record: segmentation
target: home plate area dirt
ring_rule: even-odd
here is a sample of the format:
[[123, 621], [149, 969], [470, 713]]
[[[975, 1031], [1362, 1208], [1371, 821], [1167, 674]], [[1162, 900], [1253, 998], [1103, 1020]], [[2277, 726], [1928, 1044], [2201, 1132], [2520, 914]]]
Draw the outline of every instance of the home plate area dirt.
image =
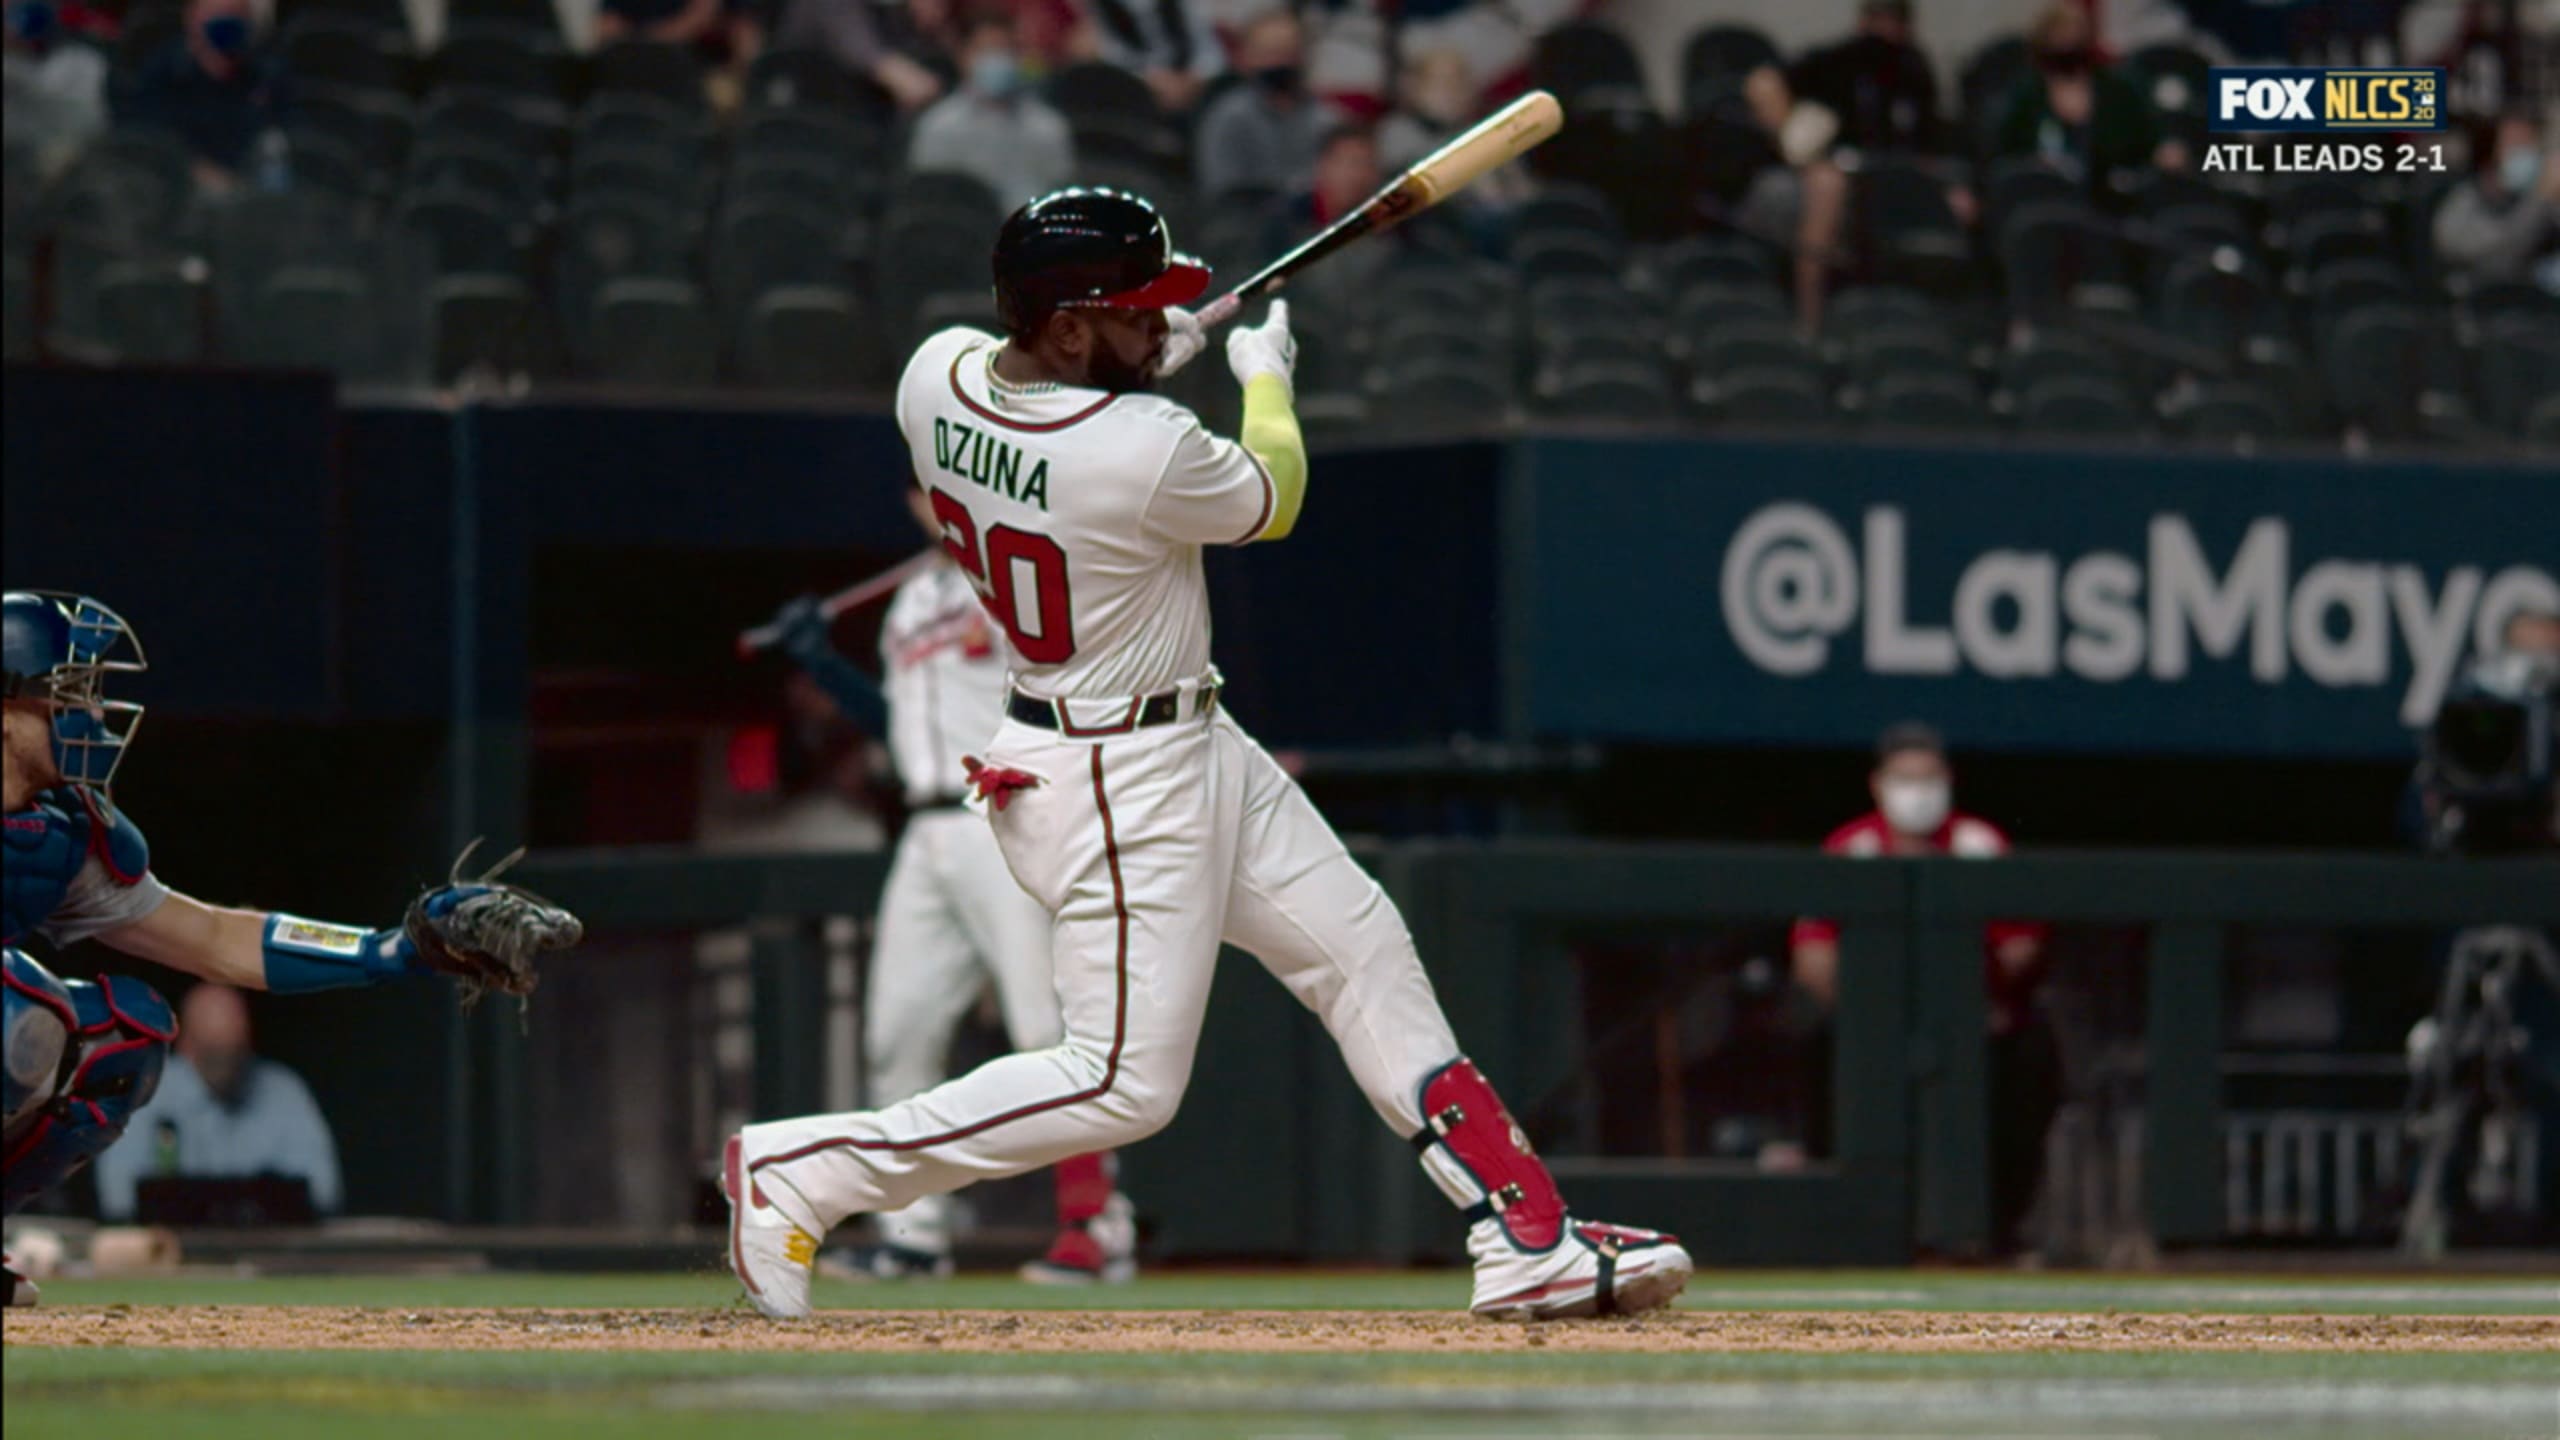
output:
[[1643, 1318], [1529, 1324], [1484, 1322], [1458, 1313], [1373, 1311], [1127, 1311], [865, 1310], [822, 1312], [808, 1321], [776, 1324], [739, 1309], [418, 1309], [233, 1305], [109, 1306], [8, 1311], [6, 1344], [250, 1350], [496, 1350], [987, 1353], [1419, 1353], [1548, 1351], [1607, 1353], [1950, 1353], [2160, 1351], [2385, 1352], [2560, 1351], [2560, 1317], [2075, 1314], [1908, 1312], [1677, 1312]]

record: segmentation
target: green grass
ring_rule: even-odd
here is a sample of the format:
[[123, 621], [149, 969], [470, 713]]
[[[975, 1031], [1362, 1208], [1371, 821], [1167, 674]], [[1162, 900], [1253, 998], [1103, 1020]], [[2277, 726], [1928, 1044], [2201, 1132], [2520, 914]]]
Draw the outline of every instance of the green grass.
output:
[[[464, 1436], [468, 1440], [695, 1440], [741, 1433], [762, 1440], [1032, 1436], [1070, 1440], [1721, 1435], [1927, 1437], [2069, 1434], [2091, 1440], [2148, 1435], [2215, 1440], [2486, 1440], [2560, 1434], [2560, 1355], [2534, 1352], [2413, 1353], [1571, 1354], [1113, 1355], [174, 1351], [106, 1347], [9, 1348], [5, 1364], [6, 1435], [94, 1440], [318, 1440]], [[2560, 1313], [2560, 1284], [2544, 1279], [2107, 1276], [1948, 1272], [1747, 1273], [1700, 1276], [1689, 1302], [1719, 1308]], [[728, 1306], [734, 1294], [725, 1274], [215, 1277], [47, 1283], [47, 1306], [203, 1304], [612, 1307]], [[1464, 1299], [1463, 1274], [1173, 1273], [1112, 1290], [1065, 1292], [976, 1277], [940, 1286], [822, 1285], [820, 1303], [836, 1307], [1453, 1308]], [[2119, 1408], [2150, 1394], [2248, 1398], [2237, 1411], [2078, 1422], [2053, 1386], [2111, 1387]], [[1471, 1415], [1450, 1398], [1490, 1394], [1541, 1409]], [[2448, 1394], [2504, 1411], [2421, 1415]], [[1686, 1414], [1690, 1395], [1711, 1397], [1713, 1414]]]
[[[1872, 1309], [2374, 1314], [2413, 1313], [2560, 1314], [2560, 1278], [2402, 1277], [2329, 1279], [2309, 1276], [2217, 1277], [1879, 1271], [1792, 1272], [1754, 1271], [1701, 1274], [1681, 1303], [1688, 1308], [1798, 1310]], [[98, 1281], [51, 1280], [45, 1286], [47, 1304], [299, 1304], [389, 1307], [482, 1306], [565, 1308], [719, 1306], [736, 1298], [736, 1283], [722, 1270], [685, 1274], [586, 1275], [511, 1273], [406, 1276], [350, 1275], [249, 1277], [216, 1274]], [[824, 1308], [1090, 1309], [1454, 1309], [1464, 1306], [1469, 1282], [1462, 1271], [1381, 1273], [1261, 1270], [1153, 1273], [1132, 1286], [1078, 1289], [1031, 1285], [992, 1276], [965, 1276], [940, 1285], [871, 1285], [821, 1280], [816, 1295]]]

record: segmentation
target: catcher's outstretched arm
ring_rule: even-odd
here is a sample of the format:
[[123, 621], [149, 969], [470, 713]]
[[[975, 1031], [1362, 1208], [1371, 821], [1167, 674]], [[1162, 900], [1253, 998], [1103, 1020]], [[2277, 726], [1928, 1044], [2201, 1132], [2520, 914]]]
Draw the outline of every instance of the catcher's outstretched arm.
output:
[[206, 979], [240, 987], [288, 994], [365, 985], [426, 970], [401, 929], [366, 930], [279, 913], [211, 905], [173, 890], [147, 917], [97, 936], [114, 949]]

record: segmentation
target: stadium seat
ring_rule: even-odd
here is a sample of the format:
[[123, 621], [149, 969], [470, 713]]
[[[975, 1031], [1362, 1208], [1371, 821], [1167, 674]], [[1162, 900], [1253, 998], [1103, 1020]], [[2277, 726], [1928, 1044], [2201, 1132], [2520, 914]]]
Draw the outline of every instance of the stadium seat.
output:
[[2365, 305], [2326, 324], [2318, 346], [2318, 358], [2330, 402], [2345, 422], [2358, 426], [2378, 440], [2415, 439], [2421, 430], [2420, 398], [2428, 388], [2428, 328], [2425, 316], [2410, 304], [2387, 302]]
[[982, 285], [936, 291], [924, 296], [914, 309], [908, 324], [905, 346], [910, 349], [935, 333], [958, 325], [991, 333], [999, 333], [1001, 329], [990, 288]]
[[601, 46], [587, 58], [587, 84], [589, 96], [638, 95], [649, 96], [694, 114], [705, 107], [702, 66], [688, 47], [648, 40], [624, 39]]
[[1153, 91], [1134, 70], [1106, 62], [1089, 60], [1066, 64], [1050, 74], [1043, 89], [1050, 104], [1072, 122], [1105, 115], [1161, 127], [1164, 117]]
[[559, 110], [546, 100], [511, 97], [483, 91], [456, 91], [431, 97], [416, 113], [416, 141], [422, 143], [431, 138], [458, 138], [514, 150], [533, 161], [547, 161], [557, 150], [564, 127]]
[[1711, 336], [1739, 327], [1777, 326], [1792, 333], [1788, 310], [1774, 292], [1756, 287], [1744, 288], [1709, 283], [1684, 291], [1675, 307], [1665, 343], [1675, 359], [1690, 353]]
[[1885, 283], [1911, 286], [1935, 294], [1956, 295], [1972, 288], [1972, 241], [1953, 213], [1946, 196], [1946, 180], [1925, 166], [1902, 157], [1868, 156], [1853, 176], [1853, 231], [1870, 274]]
[[412, 153], [403, 186], [410, 193], [466, 193], [483, 197], [503, 214], [531, 217], [545, 204], [544, 186], [534, 158], [522, 151], [497, 147], [466, 139], [422, 138]]
[[2143, 90], [2155, 112], [2164, 116], [2205, 114], [2210, 100], [2209, 80], [2212, 60], [2201, 52], [2189, 46], [2172, 42], [2149, 45], [2134, 52], [2124, 63], [2125, 73]]
[[573, 349], [583, 353], [590, 348], [586, 322], [604, 285], [616, 279], [636, 277], [681, 279], [690, 271], [688, 238], [662, 209], [648, 203], [648, 198], [610, 191], [573, 196], [560, 215], [553, 252], [551, 290]]
[[1768, 246], [1739, 235], [1695, 237], [1673, 243], [1656, 254], [1651, 265], [1663, 293], [1684, 296], [1703, 286], [1760, 290], [1775, 298], [1778, 275], [1776, 255]]
[[1694, 339], [1688, 356], [1692, 374], [1729, 381], [1732, 376], [1749, 370], [1796, 369], [1817, 382], [1820, 377], [1819, 360], [1787, 323], [1776, 321], [1732, 323]]
[[1832, 420], [1831, 408], [1818, 375], [1809, 369], [1793, 366], [1744, 366], [1692, 386], [1692, 398], [1702, 410], [1725, 423], [1749, 427], [1789, 427], [1823, 424]]
[[2127, 371], [2117, 355], [2105, 346], [2069, 330], [2041, 329], [2023, 338], [2000, 357], [1999, 391], [2018, 398], [2039, 381], [2060, 378], [2078, 378], [2117, 388], [2124, 383]]
[[268, 277], [288, 265], [331, 266], [361, 270], [369, 259], [353, 207], [341, 198], [305, 187], [279, 193], [249, 190], [235, 195], [211, 217], [206, 239], [212, 270], [220, 349], [239, 349], [242, 322], [253, 316]]
[[448, 274], [430, 283], [426, 297], [430, 375], [438, 383], [449, 383], [472, 371], [503, 376], [544, 376], [556, 369], [542, 311], [523, 281], [509, 274]]
[[736, 313], [753, 297], [777, 285], [826, 285], [843, 283], [846, 272], [837, 248], [838, 218], [822, 210], [784, 200], [761, 199], [730, 207], [717, 222], [710, 241], [709, 263], [713, 295], [724, 313]]
[[2141, 417], [2117, 383], [2082, 375], [2048, 375], [2030, 381], [2017, 401], [2016, 413], [2019, 428], [2032, 433], [2096, 437], [2128, 437], [2142, 433]]
[[849, 113], [816, 107], [756, 110], [743, 116], [736, 127], [735, 156], [788, 155], [825, 161], [851, 172], [887, 168], [886, 138], [879, 130], [858, 120]]
[[2177, 260], [2158, 286], [2154, 312], [2156, 323], [2171, 335], [2226, 357], [2235, 356], [2244, 342], [2253, 336], [2283, 333], [2286, 327], [2272, 288], [2255, 269], [2219, 258], [2198, 255]]
[[429, 191], [406, 200], [393, 217], [391, 229], [396, 240], [419, 249], [429, 275], [465, 273], [516, 275], [523, 269], [524, 250], [505, 213], [483, 197], [471, 192]]
[[833, 110], [885, 124], [896, 117], [896, 107], [886, 92], [866, 77], [855, 76], [822, 51], [795, 47], [764, 50], [748, 67], [743, 96], [749, 107], [767, 109], [819, 108]]
[[1662, 423], [1671, 417], [1673, 405], [1670, 387], [1659, 365], [1637, 360], [1601, 360], [1574, 364], [1563, 369], [1550, 386], [1541, 386], [1541, 411], [1552, 418], [1642, 424]]
[[121, 364], [191, 364], [206, 359], [206, 280], [201, 265], [176, 260], [112, 261], [100, 269], [96, 289], [100, 337]]
[[2088, 193], [2082, 183], [2040, 157], [2008, 157], [1992, 162], [1984, 171], [1981, 185], [1984, 229], [1987, 235], [1998, 236], [2013, 216], [2031, 206], [2046, 205], [2086, 206]]
[[2315, 318], [2340, 316], [2366, 304], [2390, 301], [2415, 301], [2418, 297], [2408, 277], [2398, 266], [2387, 261], [2353, 258], [2334, 261], [2309, 273], [2306, 288]]
[[[678, 106], [649, 95], [617, 92], [593, 97], [575, 114], [570, 127], [570, 147], [573, 153], [591, 148], [622, 146], [657, 149], [697, 162], [704, 160], [708, 144], [698, 118]], [[741, 119], [738, 131], [739, 149], [761, 151], [772, 143], [759, 128], [771, 112], [758, 112]]]
[[1623, 266], [1624, 248], [1602, 237], [1578, 230], [1551, 228], [1521, 234], [1512, 244], [1512, 263], [1526, 285], [1534, 286], [1546, 281], [1561, 279], [1604, 279], [1615, 282]]
[[2396, 265], [2388, 229], [2380, 214], [2372, 210], [2323, 211], [2300, 220], [2288, 229], [2285, 249], [2293, 274], [2305, 276], [2351, 259]]
[[2508, 434], [2522, 433], [2550, 397], [2560, 393], [2560, 327], [2553, 326], [2546, 316], [2524, 313], [2494, 318], [2483, 330], [2476, 358], [2480, 415], [2491, 425]]
[[2560, 453], [2560, 390], [2544, 396], [2525, 417], [2522, 432], [2526, 444], [2535, 451]]
[[1623, 245], [1625, 235], [1623, 223], [1605, 195], [1590, 186], [1564, 183], [1547, 185], [1517, 208], [1512, 217], [1512, 231], [1519, 236], [1557, 232], [1576, 232]]
[[973, 175], [958, 172], [925, 170], [908, 172], [895, 183], [887, 200], [892, 219], [900, 212], [916, 214], [937, 210], [954, 219], [978, 225], [990, 236], [1013, 207], [1005, 205], [984, 181]]
[[2278, 397], [2263, 387], [2242, 381], [2217, 381], [2200, 384], [2193, 395], [2169, 416], [2179, 434], [2191, 440], [2227, 448], [2252, 449], [2260, 445], [2290, 437], [2295, 429]]
[[393, 32], [365, 22], [345, 20], [325, 15], [312, 15], [297, 19], [287, 26], [277, 48], [285, 67], [298, 83], [314, 81], [391, 91], [408, 89], [414, 62], [405, 28]]
[[729, 205], [766, 198], [786, 200], [821, 209], [845, 223], [857, 219], [863, 208], [864, 192], [842, 167], [812, 156], [797, 154], [761, 154], [737, 156], [727, 176], [725, 195]]
[[1912, 370], [1886, 374], [1867, 390], [1861, 412], [1870, 426], [1923, 430], [1966, 431], [1983, 429], [1989, 422], [1981, 398], [1969, 380], [1960, 374], [1938, 371]]
[[1633, 240], [1667, 240], [1691, 227], [1687, 178], [1679, 173], [1680, 156], [1672, 138], [1639, 87], [1596, 88], [1566, 101], [1564, 126], [1556, 137], [1529, 154], [1527, 164], [1540, 179], [1588, 186], [1603, 195]]
[[404, 0], [288, 0], [277, 9], [277, 18], [287, 28], [306, 18], [323, 19], [336, 25], [378, 32], [391, 32], [407, 40], [411, 22]]
[[428, 93], [459, 92], [499, 97], [557, 97], [563, 89], [563, 74], [556, 59], [516, 36], [497, 32], [469, 32], [449, 35], [425, 62], [425, 85]]
[[353, 207], [373, 198], [382, 171], [357, 149], [333, 133], [290, 128], [286, 132], [292, 187], [332, 198], [344, 207]]
[[263, 278], [251, 313], [244, 318], [237, 355], [250, 364], [277, 368], [320, 369], [342, 377], [366, 377], [373, 368], [373, 343], [378, 332], [370, 282], [362, 272], [349, 267], [295, 264], [279, 267]]
[[647, 197], [676, 220], [693, 225], [704, 198], [699, 188], [704, 173], [688, 169], [680, 152], [653, 145], [598, 145], [581, 148], [572, 155], [565, 193], [572, 199], [585, 195], [607, 194]]
[[1473, 362], [1447, 361], [1418, 364], [1395, 375], [1371, 395], [1372, 410], [1386, 428], [1480, 431], [1501, 428], [1509, 419], [1510, 395], [1499, 369]]
[[1847, 372], [1852, 379], [1873, 385], [1892, 375], [1914, 373], [1964, 376], [1969, 373], [1963, 352], [1942, 328], [1905, 323], [1880, 323], [1850, 332], [1846, 349]]
[[1969, 150], [1977, 156], [1989, 156], [2010, 95], [2017, 84], [2033, 73], [2033, 62], [2023, 35], [2001, 35], [1984, 44], [1965, 62], [1959, 74], [1960, 113]]
[[1512, 362], [1512, 348], [1500, 337], [1464, 323], [1464, 316], [1450, 315], [1427, 322], [1419, 320], [1385, 330], [1371, 355], [1372, 370], [1381, 381], [1390, 384], [1415, 368], [1457, 363], [1506, 369]]
[[841, 390], [873, 383], [890, 362], [875, 324], [871, 323], [853, 293], [839, 286], [779, 286], [754, 296], [744, 316], [740, 340], [740, 372], [748, 383], [767, 388], [802, 390]]
[[2000, 231], [2000, 253], [2011, 315], [2032, 318], [2092, 308], [2130, 310], [2135, 302], [2122, 245], [2112, 228], [2081, 205], [2037, 203], [2021, 207], [2006, 218]]
[[591, 314], [585, 326], [587, 342], [579, 354], [580, 368], [596, 379], [639, 384], [670, 385], [708, 385], [717, 378], [719, 350], [716, 331], [699, 287], [683, 278], [625, 276], [605, 281], [593, 296]]
[[418, 111], [405, 94], [375, 89], [332, 86], [316, 83], [296, 85], [288, 131], [321, 130], [355, 150], [376, 172], [393, 173], [404, 162], [416, 128]]

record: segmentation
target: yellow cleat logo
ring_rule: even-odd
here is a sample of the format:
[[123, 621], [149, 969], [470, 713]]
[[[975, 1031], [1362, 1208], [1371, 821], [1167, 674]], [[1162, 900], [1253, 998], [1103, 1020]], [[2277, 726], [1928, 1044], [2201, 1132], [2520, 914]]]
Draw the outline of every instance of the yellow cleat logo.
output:
[[794, 1228], [784, 1242], [784, 1251], [787, 1259], [794, 1264], [806, 1267], [813, 1264], [818, 1246], [816, 1238], [801, 1230]]

